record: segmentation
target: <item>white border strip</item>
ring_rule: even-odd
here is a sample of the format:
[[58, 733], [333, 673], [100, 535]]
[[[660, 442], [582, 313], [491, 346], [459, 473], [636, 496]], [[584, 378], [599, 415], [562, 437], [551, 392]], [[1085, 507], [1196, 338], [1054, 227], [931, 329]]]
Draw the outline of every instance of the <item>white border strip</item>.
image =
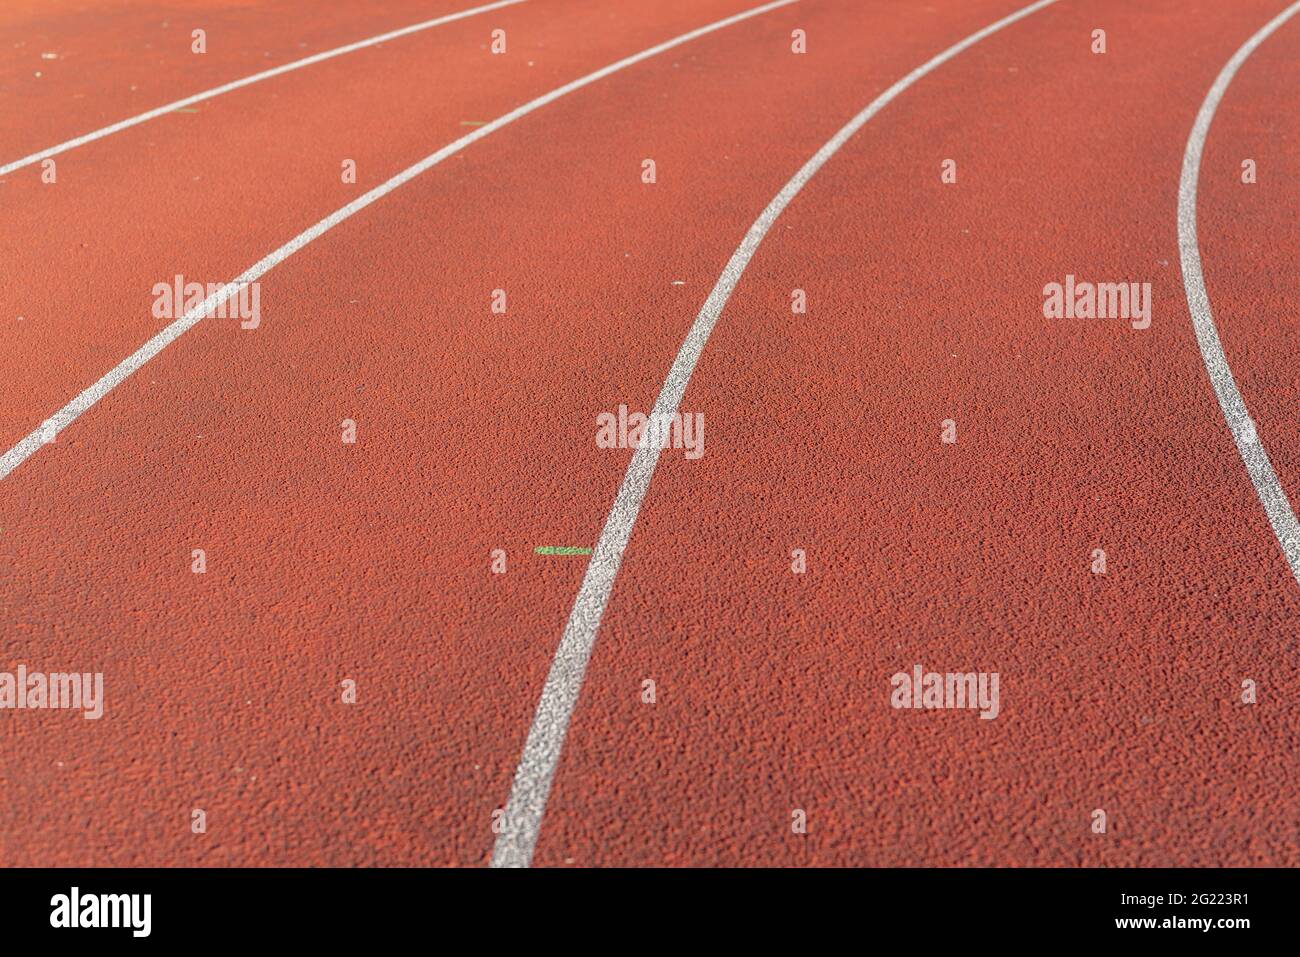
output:
[[794, 3], [799, 0], [775, 0], [686, 33], [623, 59], [553, 90], [478, 128], [420, 161], [333, 213], [265, 257], [186, 314], [174, 321], [0, 457], [0, 481], [122, 382], [222, 303], [237, 293], [241, 285], [256, 281], [269, 270], [364, 208], [475, 142], [530, 113], [590, 84], [666, 51], [721, 29]]
[[12, 162], [0, 167], [1, 176], [86, 144], [183, 108], [268, 79], [349, 53], [448, 23], [526, 1], [522, 0], [500, 0], [493, 3], [442, 16], [300, 59], [199, 93], [118, 122]]
[[[492, 867], [524, 867], [530, 864], [558, 762], [600, 623], [627, 545], [659, 457], [660, 443], [647, 443], [636, 450], [589, 563], [542, 691], [517, 770], [491, 861]], [[670, 369], [654, 407], [654, 417], [675, 415], [697, 362], [726, 303], [752, 257], [775, 220], [814, 175], [863, 125], [922, 77], [999, 30], [1057, 2], [1041, 0], [978, 31], [934, 57], [891, 86], [854, 117], [809, 159], [761, 213], [729, 260], [688, 333]]]
[[1258, 436], [1231, 371], [1216, 328], [1204, 282], [1197, 230], [1197, 192], [1202, 154], [1214, 115], [1235, 75], [1249, 56], [1274, 32], [1300, 11], [1300, 2], [1292, 4], [1250, 38], [1227, 63], [1212, 86], [1196, 118], [1186, 148], [1179, 187], [1178, 204], [1178, 233], [1182, 271], [1189, 310], [1203, 361], [1224, 418], [1294, 578], [1300, 584], [1300, 525]]

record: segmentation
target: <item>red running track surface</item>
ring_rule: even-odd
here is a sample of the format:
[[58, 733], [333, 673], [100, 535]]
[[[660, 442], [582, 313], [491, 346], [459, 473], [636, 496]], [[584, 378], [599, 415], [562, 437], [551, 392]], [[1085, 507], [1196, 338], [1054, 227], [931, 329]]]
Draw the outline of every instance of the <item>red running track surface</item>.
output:
[[[665, 450], [624, 554], [557, 768], [533, 861], [539, 865], [1294, 865], [1300, 862], [1297, 587], [1226, 428], [1194, 337], [1179, 264], [1177, 187], [1195, 114], [1223, 65], [1284, 3], [1062, 0], [984, 39], [905, 90], [828, 161], [778, 219], [735, 288], [687, 389], [681, 410], [704, 413], [705, 454]], [[617, 71], [492, 133], [323, 234], [261, 279], [261, 326], [204, 319], [0, 481], [0, 670], [104, 672], [105, 712], [96, 722], [62, 711], [0, 711], [8, 760], [0, 774], [0, 863], [8, 865], [483, 865], [588, 557], [537, 554], [538, 546], [595, 547], [633, 452], [596, 444], [599, 413], [650, 409], [687, 331], [748, 227], [801, 165], [872, 99], [939, 52], [1024, 5], [1012, 0], [791, 3]], [[155, 282], [227, 280], [343, 205], [487, 121], [609, 63], [756, 5], [756, 0], [528, 0], [266, 80], [60, 154], [53, 185], [35, 164], [0, 177], [0, 430], [6, 451], [167, 324], [151, 313]], [[303, 0], [177, 3], [164, 24], [149, 4], [17, 1], [0, 14], [0, 164], [238, 77], [473, 4], [403, 0], [319, 8]], [[1234, 79], [1211, 130], [1200, 178], [1200, 250], [1224, 348], [1285, 491], [1300, 497], [1295, 386], [1299, 17], [1270, 36]], [[1151, 283], [1152, 323], [1043, 317], [1043, 285], [1065, 279]], [[1000, 712], [891, 708], [891, 675], [926, 670], [999, 674]], [[190, 53], [192, 28], [207, 29], [209, 53]], [[1241, 183], [1242, 159], [1257, 161], [1257, 183]]]

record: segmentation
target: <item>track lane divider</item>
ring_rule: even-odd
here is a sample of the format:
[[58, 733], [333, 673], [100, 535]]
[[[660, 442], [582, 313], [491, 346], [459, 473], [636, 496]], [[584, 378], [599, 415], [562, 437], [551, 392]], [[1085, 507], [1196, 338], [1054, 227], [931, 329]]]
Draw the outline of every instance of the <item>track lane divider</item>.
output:
[[[526, 867], [530, 865], [561, 752], [597, 634], [620, 564], [660, 455], [660, 443], [649, 442], [636, 449], [591, 558], [544, 685], [517, 769], [491, 860], [492, 867]], [[698, 360], [725, 305], [751, 259], [775, 220], [820, 168], [870, 119], [924, 76], [992, 34], [1059, 1], [1040, 0], [966, 37], [897, 81], [844, 126], [806, 162], [763, 210], [727, 263], [684, 340], [661, 389], [651, 417], [672, 418], [676, 413]]]
[[1186, 147], [1178, 193], [1178, 237], [1185, 292], [1192, 321], [1203, 362], [1227, 426], [1294, 579], [1300, 584], [1300, 524], [1257, 434], [1222, 347], [1204, 282], [1197, 229], [1197, 191], [1202, 155], [1212, 121], [1229, 85], [1244, 62], [1267, 38], [1300, 11], [1300, 2], [1293, 3], [1259, 30], [1231, 58], [1216, 79], [1198, 113]]

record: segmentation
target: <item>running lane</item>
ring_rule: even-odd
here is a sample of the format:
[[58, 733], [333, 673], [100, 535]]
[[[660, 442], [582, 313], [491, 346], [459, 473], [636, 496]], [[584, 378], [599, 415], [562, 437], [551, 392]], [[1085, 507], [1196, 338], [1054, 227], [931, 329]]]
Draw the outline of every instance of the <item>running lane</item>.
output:
[[[674, 0], [649, 11], [586, 0], [560, 6], [534, 1], [496, 11], [491, 20], [507, 33], [507, 54], [489, 53], [489, 23], [477, 18], [456, 22], [241, 89], [182, 113], [158, 119], [59, 156], [56, 183], [42, 184], [38, 167], [18, 172], [9, 181], [0, 213], [0, 316], [9, 346], [0, 352], [0, 441], [7, 450], [166, 325], [153, 314], [155, 284], [185, 281], [225, 282], [324, 217], [438, 148], [546, 91], [680, 33], [747, 7], [743, 0]], [[268, 318], [289, 308], [269, 287], [260, 308]], [[344, 182], [345, 160], [355, 163], [355, 182]]]
[[[313, 54], [459, 11], [489, 4], [492, 0], [369, 0], [365, 3], [322, 3], [311, 0], [176, 0], [164, 6], [138, 0], [7, 0], [0, 15], [0, 167], [43, 149], [173, 101]], [[485, 37], [496, 24], [496, 12], [480, 14], [480, 33]], [[194, 53], [193, 30], [205, 30], [205, 53]], [[40, 168], [10, 175], [40, 176]]]
[[[1177, 192], [1184, 148], [1199, 106], [1223, 64], [1283, 3], [1162, 3], [1061, 3], [1004, 30], [940, 68], [888, 106], [825, 166], [775, 224], [721, 316], [681, 406], [705, 416], [708, 451], [698, 462], [664, 452], [614, 586], [543, 824], [534, 864], [1297, 865], [1299, 856], [1295, 623], [1300, 599], [1209, 390], [1178, 275]], [[1121, 319], [1044, 319], [1042, 288], [1070, 274], [1081, 280], [1151, 282], [1155, 318], [1145, 331]], [[893, 709], [891, 675], [925, 671], [998, 673], [1000, 709], [991, 721], [970, 710]], [[1294, 272], [1293, 222], [1262, 195], [1241, 194], [1272, 228], [1253, 238], [1279, 289]], [[1236, 91], [1257, 117], [1294, 99], [1278, 88], [1293, 71], [1268, 72], [1295, 42], [1253, 65], [1255, 85]], [[1297, 155], [1291, 139], [1252, 144], [1278, 197]], [[823, 103], [846, 122], [875, 92], [845, 79]], [[1232, 177], [1239, 149], [1223, 145], [1209, 175]], [[808, 314], [791, 314], [794, 288], [807, 290]], [[1093, 30], [1106, 30], [1107, 53], [1091, 52]], [[956, 160], [956, 184], [940, 181], [944, 160]], [[807, 572], [792, 573], [792, 549], [805, 551]], [[956, 444], [940, 441], [946, 419], [956, 424]], [[1242, 704], [1244, 681], [1253, 682], [1258, 703]], [[655, 681], [656, 704], [644, 703], [643, 681]], [[766, 174], [775, 157], [753, 161]]]
[[[558, 101], [487, 138], [339, 226], [266, 276], [263, 325], [247, 333], [206, 321], [159, 356], [0, 484], [7, 659], [45, 670], [104, 670], [108, 702], [101, 722], [30, 712], [18, 723], [0, 797], [4, 859], [10, 863], [482, 864], [492, 850], [492, 812], [504, 799], [549, 659], [582, 571], [582, 558], [536, 555], [538, 545], [590, 545], [630, 454], [594, 443], [596, 413], [652, 402], [660, 374], [752, 214], [841, 119], [824, 101], [841, 82], [874, 94], [920, 59], [1012, 8], [983, 0], [943, 16], [923, 9], [901, 17], [890, 4], [840, 2], [781, 9], [680, 47]], [[740, 8], [655, 7], [655, 41], [674, 34], [662, 20], [675, 10], [699, 25]], [[810, 53], [789, 52], [794, 27], [808, 30]], [[340, 701], [346, 679], [357, 681], [357, 704]], [[657, 161], [655, 184], [641, 182], [644, 159]], [[343, 420], [357, 423], [356, 444], [341, 442]], [[490, 312], [496, 288], [508, 294], [505, 314]], [[207, 813], [206, 833], [190, 833], [195, 809]], [[492, 574], [493, 549], [506, 553], [506, 573]], [[203, 549], [207, 571], [193, 573], [193, 550]]]

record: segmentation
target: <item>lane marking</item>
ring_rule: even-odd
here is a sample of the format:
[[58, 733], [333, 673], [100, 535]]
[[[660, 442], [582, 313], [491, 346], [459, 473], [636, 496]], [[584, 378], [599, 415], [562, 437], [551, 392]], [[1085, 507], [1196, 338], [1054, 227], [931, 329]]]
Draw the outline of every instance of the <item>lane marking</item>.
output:
[[500, 0], [492, 3], [435, 18], [297, 60], [193, 95], [118, 122], [12, 162], [0, 167], [1, 176], [86, 144], [183, 108], [268, 79], [349, 53], [448, 23], [504, 7], [526, 2], [526, 0]]
[[1300, 585], [1300, 525], [1259, 438], [1231, 371], [1216, 328], [1203, 277], [1197, 230], [1197, 191], [1202, 154], [1214, 115], [1236, 73], [1250, 55], [1274, 32], [1300, 11], [1300, 2], [1296, 2], [1266, 24], [1235, 53], [1218, 76], [1201, 107], [1189, 137], [1183, 163], [1178, 195], [1178, 237], [1186, 297], [1202, 358], [1225, 421], [1294, 578]]
[[262, 259], [156, 334], [136, 351], [73, 399], [40, 426], [0, 457], [0, 481], [44, 446], [43, 436], [60, 432], [126, 379], [235, 293], [240, 286], [256, 281], [268, 271], [359, 211], [451, 156], [495, 131], [575, 91], [642, 61], [716, 31], [799, 1], [795, 0], [776, 0], [691, 31], [625, 58], [555, 89], [513, 110], [443, 147], [320, 221]]
[[535, 548], [535, 554], [546, 555], [587, 555], [592, 554], [593, 549], [588, 547], [564, 546], [539, 546]]
[[[491, 867], [525, 867], [530, 864], [558, 762], [600, 623], [628, 542], [661, 451], [659, 443], [647, 443], [636, 449], [589, 563], [541, 694], [507, 801], [502, 830], [495, 841]], [[894, 84], [845, 125], [791, 178], [755, 221], [732, 256], [698, 314], [669, 371], [655, 405], [653, 415], [673, 416], [677, 411], [693, 371], [722, 310], [753, 255], [775, 220], [815, 173], [871, 118], [909, 87], [936, 68], [987, 37], [1059, 0], [1040, 0], [959, 41]]]

